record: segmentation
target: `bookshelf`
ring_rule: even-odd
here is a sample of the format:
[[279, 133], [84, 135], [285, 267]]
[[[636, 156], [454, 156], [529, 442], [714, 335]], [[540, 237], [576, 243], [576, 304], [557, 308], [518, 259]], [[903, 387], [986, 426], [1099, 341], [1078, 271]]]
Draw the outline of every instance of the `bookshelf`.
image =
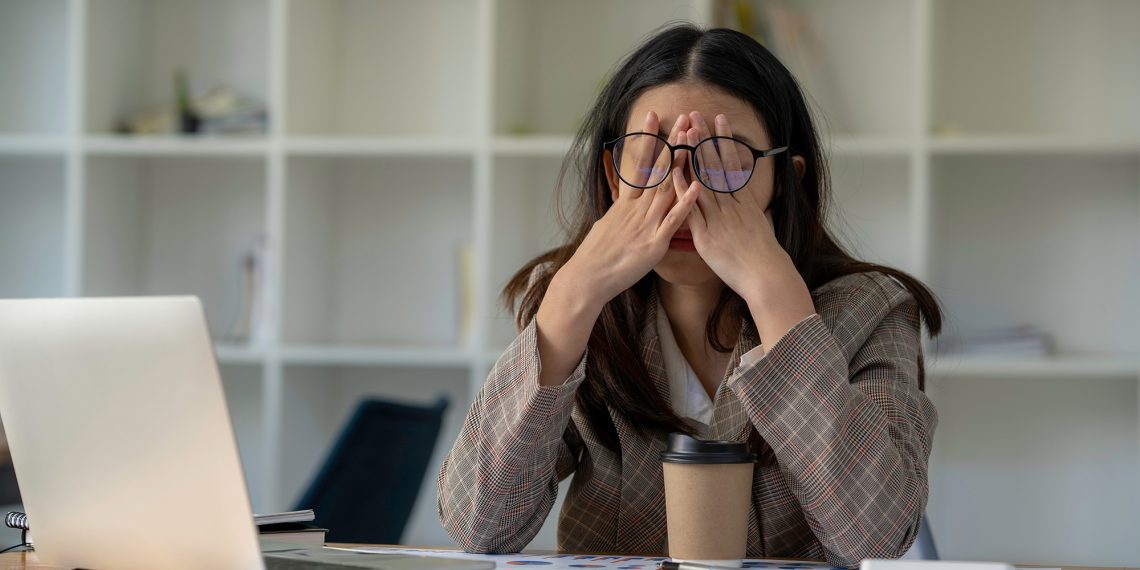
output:
[[[435, 460], [451, 445], [470, 399], [515, 331], [496, 301], [503, 282], [522, 262], [558, 240], [551, 189], [576, 124], [615, 63], [649, 31], [672, 19], [714, 22], [723, 6], [714, 0], [541, 1], [525, 0], [0, 0], [0, 297], [196, 293], [205, 303], [256, 510], [290, 508], [355, 398], [368, 393], [425, 402], [442, 393], [452, 400]], [[1076, 522], [1043, 522], [1059, 510], [1040, 511], [1021, 534], [999, 541], [958, 531], [974, 522], [959, 493], [977, 464], [993, 471], [971, 500], [973, 511], [1028, 512], [1057, 492], [1076, 494], [1113, 528], [1139, 528], [1140, 499], [1140, 395], [1140, 106], [1140, 40], [1128, 27], [1140, 18], [1140, 4], [1115, 0], [873, 0], [857, 3], [801, 0], [784, 2], [810, 18], [824, 71], [800, 75], [817, 110], [831, 156], [837, 232], [863, 256], [906, 269], [932, 285], [949, 309], [948, 337], [979, 327], [1029, 322], [1053, 333], [1060, 352], [1049, 359], [986, 360], [928, 353], [930, 392], [943, 414], [933, 463], [930, 515], [942, 553], [958, 558], [1029, 560], [1036, 544], [1066, 544]], [[124, 137], [114, 131], [124, 114], [164, 104], [172, 98], [171, 74], [178, 65], [188, 70], [195, 91], [224, 83], [268, 104], [270, 123], [262, 135]], [[1052, 453], [1090, 464], [1049, 477], [1032, 493], [1012, 493], [1040, 467], [1029, 458], [1002, 465], [999, 453], [972, 445], [983, 433], [958, 425], [974, 417], [972, 402], [1022, 396], [1027, 403], [978, 424], [999, 432], [1011, 425], [1040, 425], [1042, 438], [1061, 421], [1079, 422], [1088, 442], [1064, 439]], [[240, 302], [240, 262], [259, 252], [259, 319], [247, 340], [226, 336]], [[1140, 556], [1104, 532], [1046, 560], [1123, 566]], [[448, 541], [435, 519], [435, 486], [427, 483], [405, 540], [425, 545]], [[1081, 479], [1111, 467], [1132, 475], [1082, 487]], [[473, 327], [465, 334], [461, 325], [464, 286], [470, 288]], [[459, 258], [469, 247], [476, 269], [463, 286]], [[552, 547], [555, 515], [533, 545]], [[1031, 430], [1016, 428], [1018, 444], [1040, 445]], [[752, 0], [754, 13], [769, 8], [771, 0]]]

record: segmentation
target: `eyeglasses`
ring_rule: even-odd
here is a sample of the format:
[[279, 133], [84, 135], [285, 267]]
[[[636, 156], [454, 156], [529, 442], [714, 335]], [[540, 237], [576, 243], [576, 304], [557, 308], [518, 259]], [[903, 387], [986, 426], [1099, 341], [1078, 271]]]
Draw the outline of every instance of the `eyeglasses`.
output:
[[686, 145], [673, 145], [659, 135], [645, 132], [636, 132], [624, 135], [603, 144], [603, 149], [610, 150], [614, 167], [620, 179], [630, 186], [638, 188], [650, 188], [661, 184], [669, 174], [675, 153], [681, 149], [690, 151], [693, 171], [698, 179], [705, 187], [717, 192], [731, 193], [739, 190], [747, 184], [753, 174], [756, 160], [788, 151], [787, 146], [763, 150], [758, 150], [735, 138], [720, 136], [706, 138], [694, 146]]

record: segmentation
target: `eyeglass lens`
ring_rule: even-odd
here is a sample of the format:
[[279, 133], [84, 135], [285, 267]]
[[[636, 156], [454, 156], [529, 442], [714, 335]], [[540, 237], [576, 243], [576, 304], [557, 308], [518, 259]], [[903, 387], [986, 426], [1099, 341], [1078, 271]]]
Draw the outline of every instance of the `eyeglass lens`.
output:
[[[702, 183], [714, 191], [733, 192], [743, 188], [750, 178], [755, 163], [751, 149], [743, 144], [728, 138], [711, 138], [700, 143], [696, 149], [696, 174]], [[664, 181], [672, 167], [672, 158], [668, 146], [658, 137], [647, 134], [630, 134], [617, 141], [613, 153], [621, 179], [632, 186], [653, 187]]]

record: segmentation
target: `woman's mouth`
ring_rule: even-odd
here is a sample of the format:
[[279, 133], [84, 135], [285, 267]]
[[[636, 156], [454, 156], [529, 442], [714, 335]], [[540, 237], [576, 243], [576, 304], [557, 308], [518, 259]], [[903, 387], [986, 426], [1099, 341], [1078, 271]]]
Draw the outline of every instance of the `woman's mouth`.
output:
[[671, 239], [669, 247], [670, 250], [681, 251], [691, 251], [695, 252], [696, 250], [692, 240], [691, 232], [686, 229], [684, 230], [678, 230]]

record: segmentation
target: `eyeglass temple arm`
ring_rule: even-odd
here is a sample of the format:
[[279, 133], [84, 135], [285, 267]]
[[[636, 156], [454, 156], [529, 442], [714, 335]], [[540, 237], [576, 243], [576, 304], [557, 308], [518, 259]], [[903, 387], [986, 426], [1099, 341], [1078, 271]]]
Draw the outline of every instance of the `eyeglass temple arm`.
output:
[[778, 147], [766, 150], [767, 151], [754, 150], [754, 154], [755, 158], [761, 158], [778, 154], [785, 151], [790, 148], [787, 146]]

